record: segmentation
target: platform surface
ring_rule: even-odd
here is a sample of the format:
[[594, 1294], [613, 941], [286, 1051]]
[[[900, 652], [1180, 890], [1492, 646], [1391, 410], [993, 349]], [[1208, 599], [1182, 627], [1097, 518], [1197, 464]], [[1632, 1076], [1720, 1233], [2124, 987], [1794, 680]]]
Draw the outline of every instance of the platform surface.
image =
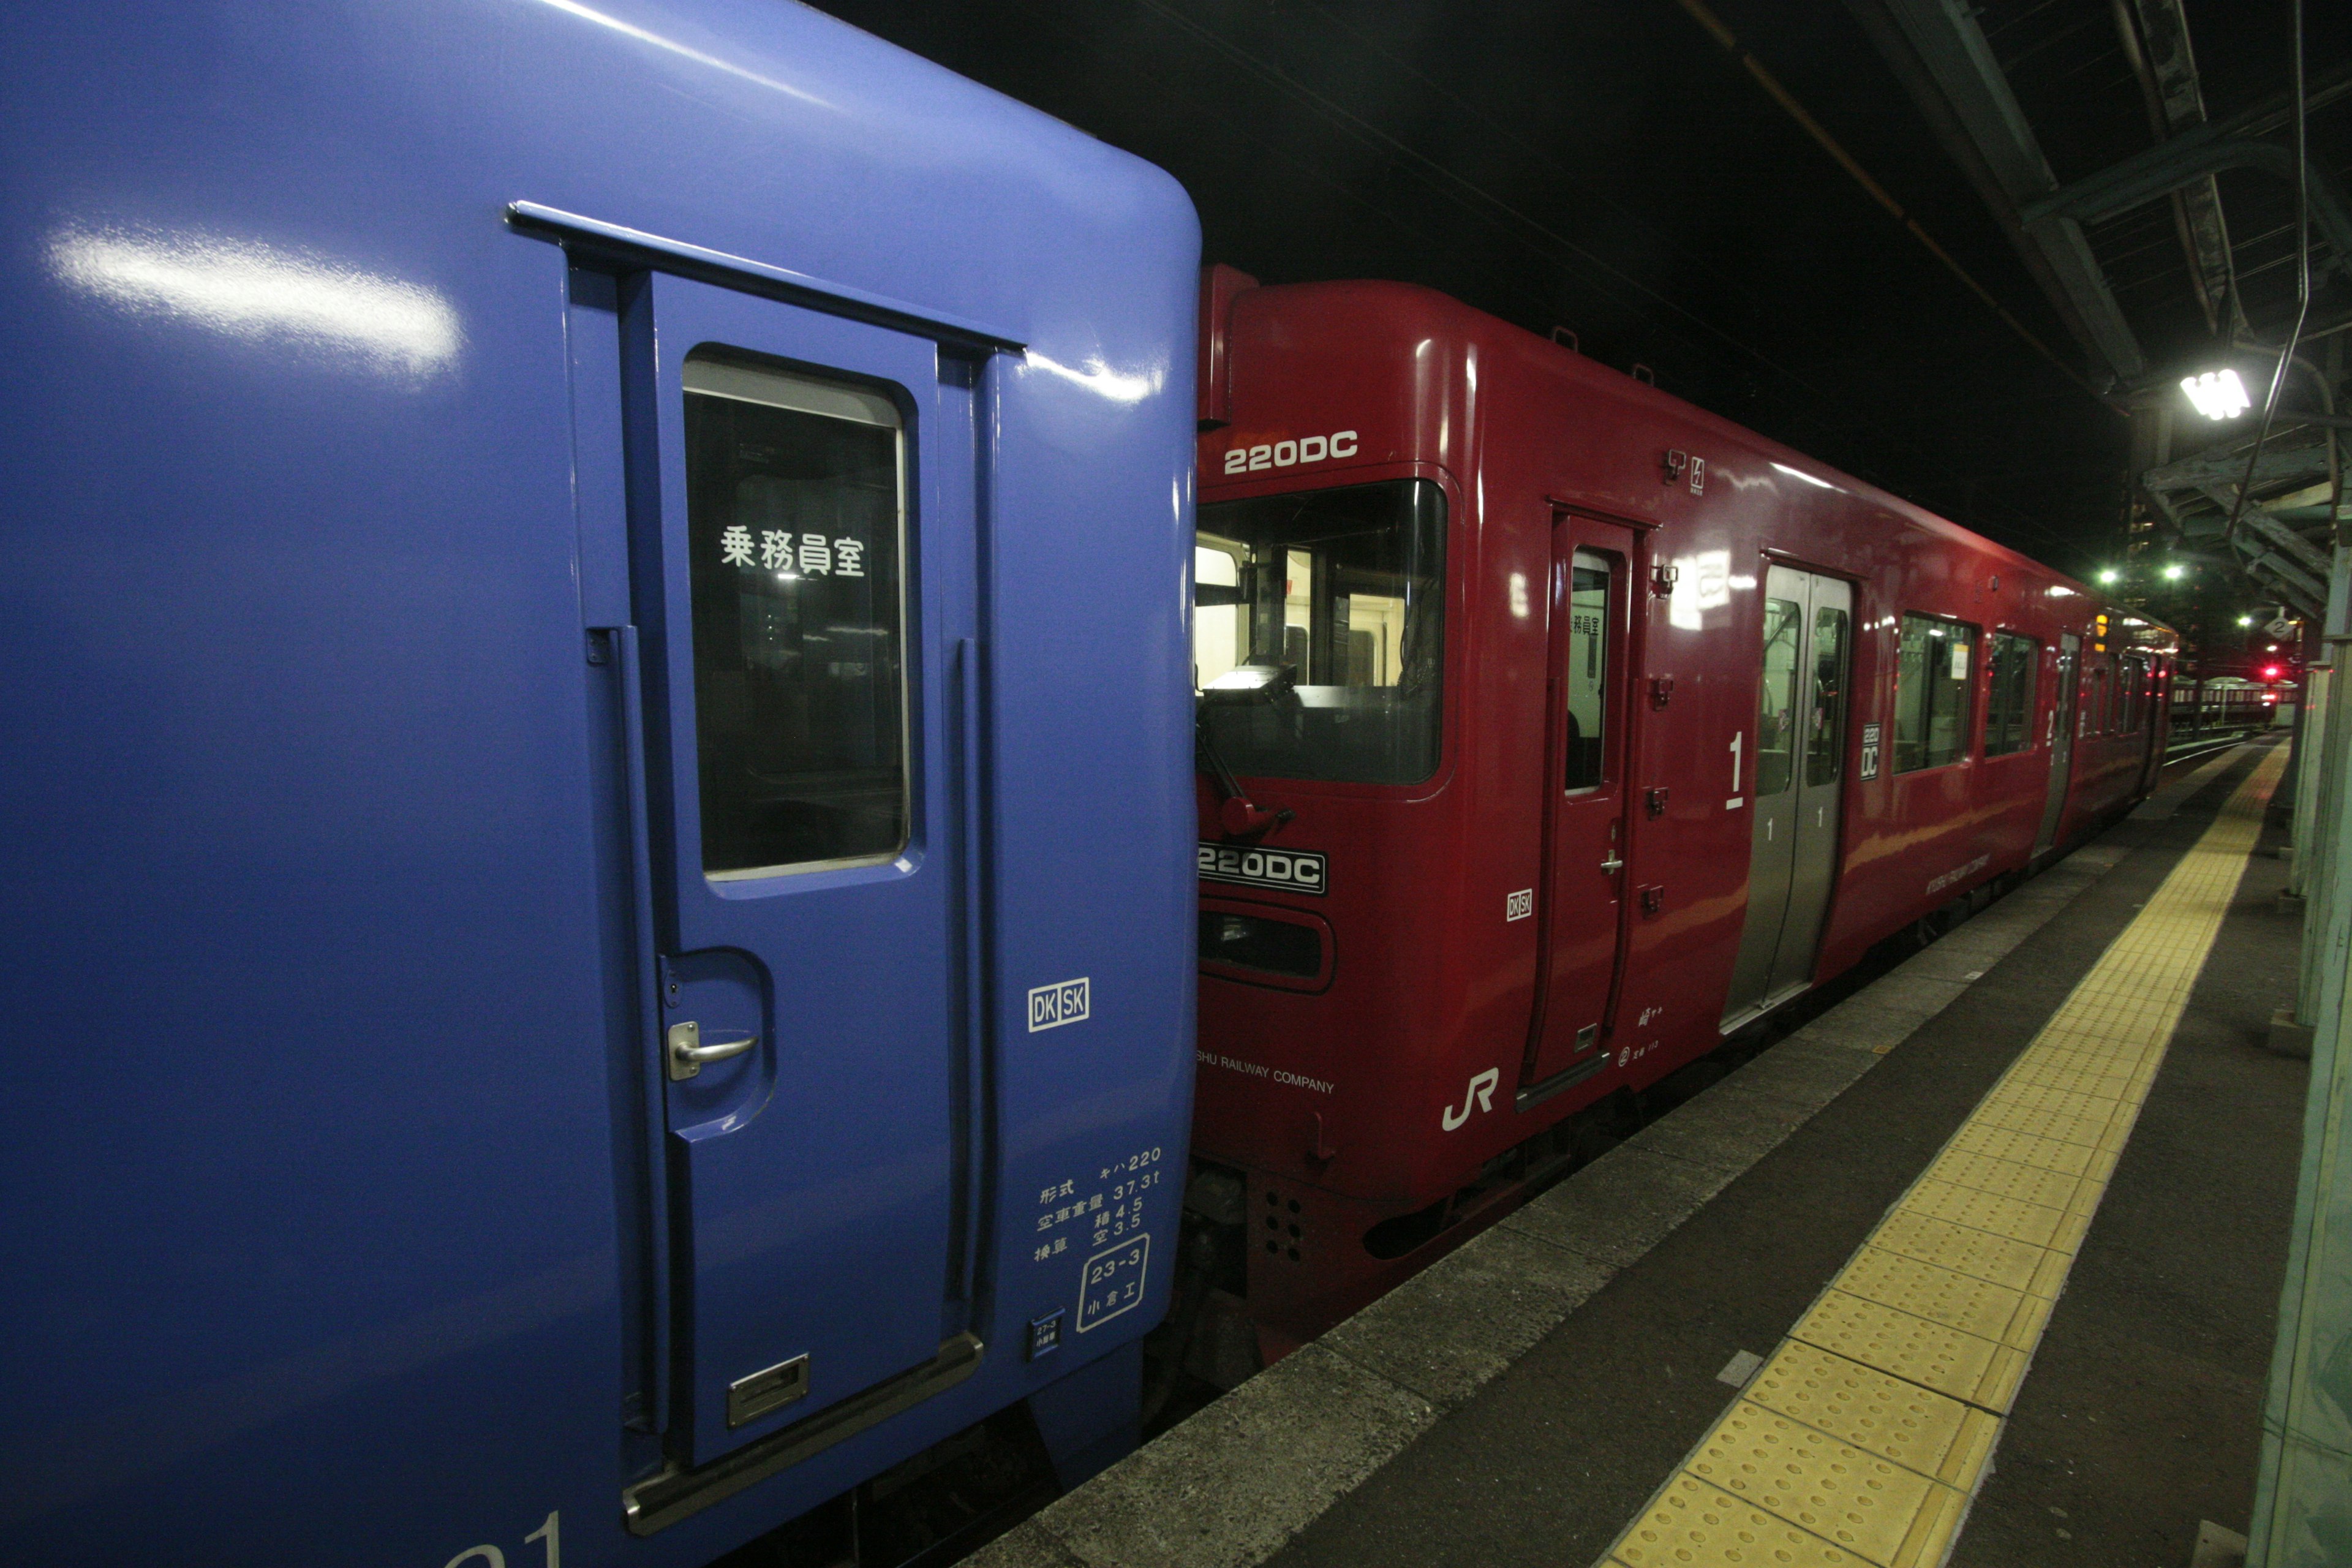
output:
[[2294, 977], [2296, 921], [2274, 910], [2281, 863], [2252, 853], [2284, 747], [2255, 746], [2172, 770], [2155, 804], [1297, 1356], [1263, 1374], [981, 1554], [987, 1563], [1310, 1565], [1843, 1563], [2188, 1563], [2203, 1519], [2241, 1526], [2251, 1503], [2260, 1405], [2290, 1214], [2305, 1066], [2263, 1050], [2263, 1025]]

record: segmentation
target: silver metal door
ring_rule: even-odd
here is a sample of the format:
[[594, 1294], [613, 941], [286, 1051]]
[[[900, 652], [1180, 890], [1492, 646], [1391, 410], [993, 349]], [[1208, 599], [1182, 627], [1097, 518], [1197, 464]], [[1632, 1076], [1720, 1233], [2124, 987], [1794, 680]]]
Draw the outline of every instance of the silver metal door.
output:
[[1851, 633], [1852, 587], [1834, 579], [1810, 574], [1800, 738], [1789, 893], [1766, 999], [1769, 1004], [1810, 984], [1822, 929], [1836, 879], [1843, 769]]
[[1781, 922], [1787, 908], [1793, 868], [1799, 795], [1798, 741], [1810, 585], [1806, 574], [1775, 564], [1768, 569], [1762, 620], [1762, 644], [1757, 721], [1748, 739], [1748, 804], [1751, 824], [1751, 859], [1745, 927], [1724, 1016], [1725, 1028], [1731, 1027], [1761, 1006], [1772, 979]]
[[2081, 640], [2075, 634], [2062, 634], [2058, 657], [2057, 690], [2048, 726], [2050, 765], [2045, 808], [2033, 849], [2037, 856], [2053, 847], [2063, 812], [2071, 774], [2071, 758], [2075, 731]]

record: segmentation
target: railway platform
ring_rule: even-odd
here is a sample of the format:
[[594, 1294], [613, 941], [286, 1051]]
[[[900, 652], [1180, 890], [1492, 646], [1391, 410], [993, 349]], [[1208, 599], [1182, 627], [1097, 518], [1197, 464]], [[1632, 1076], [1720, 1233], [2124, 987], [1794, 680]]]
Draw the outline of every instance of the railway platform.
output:
[[2306, 1066], [2264, 1047], [2272, 1008], [2294, 989], [2298, 932], [2265, 820], [2288, 748], [2268, 738], [2178, 763], [2134, 815], [1826, 1011], [1331, 1332], [1231, 1392], [970, 1559], [979, 1568], [1355, 1568], [1595, 1563], [1618, 1568], [1748, 1564], [2221, 1564], [2252, 1503], [2263, 1391], [2285, 1262]]

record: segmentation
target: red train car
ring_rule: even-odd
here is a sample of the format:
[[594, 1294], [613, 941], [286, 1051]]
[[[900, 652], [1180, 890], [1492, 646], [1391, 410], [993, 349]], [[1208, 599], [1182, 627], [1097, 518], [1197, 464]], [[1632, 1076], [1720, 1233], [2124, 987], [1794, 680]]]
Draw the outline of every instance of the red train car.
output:
[[1203, 721], [1196, 1206], [1247, 1229], [1247, 1314], [1269, 1358], [1318, 1333], [1505, 1210], [1569, 1154], [1561, 1124], [1580, 1108], [1661, 1079], [1970, 889], [2027, 866], [2143, 795], [2162, 763], [2171, 635], [2033, 561], [1576, 353], [1424, 289], [1371, 281], [1268, 288], [1223, 268], [1204, 281], [1195, 653]]

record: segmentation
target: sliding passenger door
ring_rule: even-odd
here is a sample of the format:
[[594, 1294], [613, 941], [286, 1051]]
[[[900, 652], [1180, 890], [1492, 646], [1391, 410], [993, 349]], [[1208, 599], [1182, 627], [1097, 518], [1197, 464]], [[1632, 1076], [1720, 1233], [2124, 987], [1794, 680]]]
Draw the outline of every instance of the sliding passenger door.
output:
[[1795, 794], [1791, 826], [1788, 901], [1766, 994], [1769, 1001], [1810, 984], [1837, 872], [1850, 661], [1852, 589], [1846, 583], [1827, 577], [1790, 573], [1807, 577], [1808, 610], [1793, 771]]
[[1622, 925], [1626, 735], [1630, 709], [1633, 530], [1563, 513], [1556, 520], [1549, 611], [1550, 626], [1544, 871], [1537, 902], [1539, 960], [1537, 997], [1522, 1069], [1521, 1093], [1539, 1098], [1599, 1068], [1614, 994]]
[[1728, 1031], [1810, 982], [1822, 924], [1834, 887], [1841, 813], [1850, 647], [1851, 587], [1841, 581], [1776, 564], [1767, 571], [1757, 721], [1747, 744], [1747, 798], [1734, 800], [1750, 812], [1751, 856], [1746, 921], [1722, 1023]]
[[2053, 847], [2061, 825], [2071, 781], [2071, 763], [2076, 729], [2081, 637], [2069, 632], [2061, 636], [2055, 694], [2049, 726], [2050, 767], [2043, 812], [2033, 851], [2037, 857]]
[[694, 1467], [943, 1358], [956, 1248], [961, 1040], [957, 957], [965, 920], [955, 815], [944, 807], [953, 748], [947, 700], [951, 627], [966, 624], [973, 506], [943, 392], [938, 347], [929, 341], [656, 274], [627, 313], [633, 626], [624, 644], [642, 715], [641, 852], [647, 865], [656, 1006], [647, 1042], [666, 1166], [671, 1452]]

